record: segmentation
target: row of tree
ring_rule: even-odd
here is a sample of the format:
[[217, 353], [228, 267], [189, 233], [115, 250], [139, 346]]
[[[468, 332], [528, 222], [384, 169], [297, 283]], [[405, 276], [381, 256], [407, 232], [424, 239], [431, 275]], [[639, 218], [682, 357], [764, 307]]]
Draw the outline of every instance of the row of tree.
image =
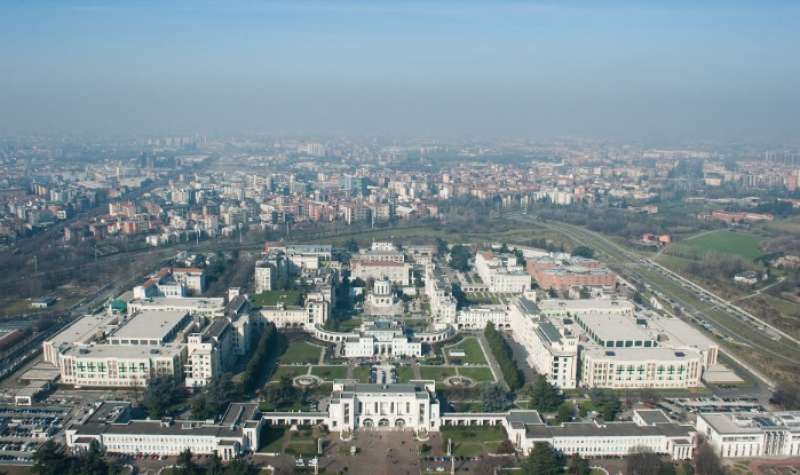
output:
[[286, 343], [284, 337], [278, 333], [273, 324], [269, 323], [263, 329], [256, 347], [242, 374], [241, 384], [244, 391], [249, 393], [258, 388], [265, 375], [273, 363], [274, 357], [282, 353], [285, 348]]
[[525, 381], [523, 373], [521, 372], [513, 358], [513, 354], [511, 348], [496, 329], [492, 323], [488, 323], [484, 331], [484, 335], [495, 358], [503, 374], [505, 380], [511, 390], [516, 390], [522, 387]]

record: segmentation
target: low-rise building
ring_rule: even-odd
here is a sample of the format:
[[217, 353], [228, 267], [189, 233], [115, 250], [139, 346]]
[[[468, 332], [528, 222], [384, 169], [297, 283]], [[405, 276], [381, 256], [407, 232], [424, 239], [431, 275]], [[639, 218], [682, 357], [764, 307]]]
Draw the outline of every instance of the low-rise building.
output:
[[696, 428], [698, 433], [703, 436], [715, 451], [719, 457], [726, 458], [792, 457], [800, 456], [800, 410], [790, 412], [761, 412], [701, 413], [697, 415]]

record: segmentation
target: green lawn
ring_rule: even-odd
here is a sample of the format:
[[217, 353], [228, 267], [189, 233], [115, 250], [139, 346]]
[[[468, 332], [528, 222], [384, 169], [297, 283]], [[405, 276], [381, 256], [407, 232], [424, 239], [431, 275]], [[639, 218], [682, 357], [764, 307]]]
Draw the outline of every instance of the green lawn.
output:
[[405, 383], [413, 379], [414, 379], [414, 372], [412, 367], [408, 366], [401, 366], [396, 369], [397, 382], [401, 383]]
[[[487, 364], [484, 354], [477, 339], [474, 337], [467, 337], [455, 346], [446, 348], [448, 355], [448, 360], [453, 364], [460, 364], [464, 363], [472, 365], [483, 365]], [[462, 350], [466, 353], [464, 358], [455, 358], [449, 355], [452, 350]]]
[[353, 378], [357, 380], [362, 383], [369, 383], [371, 378], [371, 368], [367, 366], [360, 366], [353, 369]]
[[347, 367], [343, 366], [314, 366], [312, 369], [312, 374], [321, 378], [328, 381], [345, 378], [347, 374]]
[[463, 376], [468, 377], [479, 383], [482, 382], [490, 382], [495, 381], [491, 371], [488, 367], [481, 367], [479, 368], [459, 368], [459, 373]]
[[284, 303], [288, 306], [297, 306], [301, 305], [303, 293], [298, 290], [275, 290], [271, 291], [268, 291], [257, 294], [253, 297], [253, 304], [258, 307], [269, 306], [274, 306], [280, 303]]
[[303, 341], [299, 342], [293, 342], [289, 344], [289, 346], [284, 354], [280, 356], [279, 361], [282, 364], [313, 364], [318, 363], [322, 349], [319, 347]]
[[442, 440], [446, 443], [448, 439], [452, 440], [454, 447], [453, 451], [455, 456], [474, 456], [494, 452], [499, 444], [506, 440], [507, 436], [504, 429], [499, 426], [485, 426], [451, 427], [445, 426], [441, 428]]
[[682, 241], [681, 245], [689, 246], [704, 251], [711, 251], [728, 254], [737, 255], [744, 258], [752, 260], [762, 255], [763, 253], [759, 246], [761, 239], [755, 235], [746, 233], [726, 231], [716, 231], [695, 238]]
[[455, 370], [454, 368], [427, 366], [420, 367], [420, 372], [422, 379], [431, 379], [440, 382], [449, 377], [455, 375]]
[[270, 382], [276, 381], [275, 382], [279, 381], [283, 376], [287, 376], [293, 378], [307, 373], [307, 369], [303, 367], [293, 366], [279, 366], [270, 378]]

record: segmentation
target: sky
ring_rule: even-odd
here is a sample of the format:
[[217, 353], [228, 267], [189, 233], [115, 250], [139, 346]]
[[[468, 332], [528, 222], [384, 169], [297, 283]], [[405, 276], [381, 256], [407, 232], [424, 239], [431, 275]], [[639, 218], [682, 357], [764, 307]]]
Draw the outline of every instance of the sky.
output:
[[371, 137], [467, 139], [578, 137], [635, 141], [740, 140], [797, 141], [800, 133], [800, 2], [796, 1], [547, 1], [336, 1], [230, 1], [0, 0], [0, 135], [23, 133], [255, 133]]

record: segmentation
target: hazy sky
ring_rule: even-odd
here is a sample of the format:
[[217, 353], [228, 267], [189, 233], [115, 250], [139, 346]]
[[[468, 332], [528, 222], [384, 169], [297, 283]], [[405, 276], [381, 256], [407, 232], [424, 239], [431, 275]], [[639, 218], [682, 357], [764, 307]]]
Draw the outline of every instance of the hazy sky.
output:
[[185, 132], [251, 132], [444, 137], [548, 137], [569, 135], [631, 139], [797, 139], [800, 129], [800, 1], [530, 1], [280, 1], [0, 1], [0, 134], [32, 131]]

